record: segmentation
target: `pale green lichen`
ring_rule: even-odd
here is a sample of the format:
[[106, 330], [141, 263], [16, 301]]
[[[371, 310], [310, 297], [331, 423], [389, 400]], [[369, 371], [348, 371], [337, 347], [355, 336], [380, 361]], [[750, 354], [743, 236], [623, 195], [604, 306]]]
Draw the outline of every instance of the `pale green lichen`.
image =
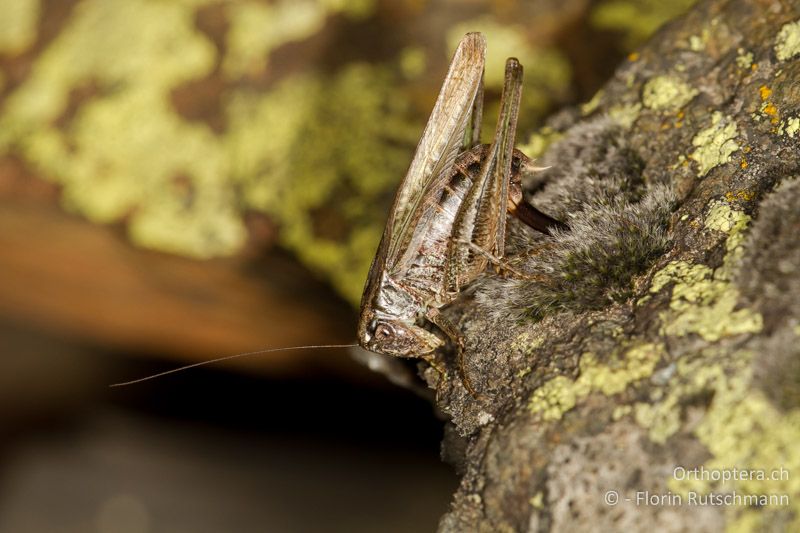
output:
[[[224, 6], [229, 24], [225, 56], [220, 58], [212, 41], [196, 27], [197, 10], [216, 1], [153, 2], [146, 0], [84, 0], [76, 6], [53, 41], [36, 57], [29, 76], [5, 99], [0, 120], [0, 153], [14, 153], [40, 174], [61, 184], [63, 205], [95, 222], [125, 221], [131, 239], [141, 246], [201, 258], [237, 253], [246, 241], [247, 235], [241, 211], [260, 208], [281, 226], [282, 244], [301, 252], [301, 257], [332, 276], [334, 285], [355, 303], [379, 237], [384, 195], [402, 176], [419, 130], [404, 119], [410, 114], [389, 67], [352, 66], [333, 76], [313, 75], [289, 77], [266, 92], [234, 83], [220, 97], [219, 109], [226, 130], [214, 131], [203, 120], [183, 118], [176, 109], [181, 90], [213, 74], [218, 63], [228, 78], [263, 72], [270, 52], [288, 42], [307, 37], [320, 28], [332, 11], [359, 18], [374, 6], [371, 0], [356, 2], [238, 2]], [[5, 12], [0, 27], [22, 6], [39, 4], [19, 2]], [[315, 221], [313, 210], [330, 207], [333, 216]], [[336, 228], [335, 236], [317, 235]]]
[[[742, 494], [787, 494], [796, 512], [800, 492], [800, 483], [793, 474], [800, 466], [800, 455], [796, 443], [800, 437], [800, 409], [782, 414], [757, 390], [750, 385], [752, 374], [751, 366], [753, 354], [745, 350], [732, 351], [726, 348], [712, 346], [685, 355], [676, 361], [674, 373], [665, 385], [650, 391], [650, 402], [637, 403], [634, 407], [634, 420], [647, 430], [651, 441], [661, 444], [678, 432], [686, 421], [683, 412], [686, 402], [703, 395], [712, 398], [711, 404], [691, 430], [713, 456], [701, 466], [707, 470], [748, 470], [763, 469], [768, 472], [782, 468], [790, 474], [784, 479], [760, 481], [755, 479], [719, 483], [705, 479], [678, 479], [672, 475], [667, 481], [669, 489], [679, 494], [694, 491], [699, 493], [736, 491]], [[769, 513], [779, 509], [762, 508], [757, 516], [749, 516], [750, 509], [731, 506], [729, 513], [729, 526], [741, 527], [744, 517], [763, 526], [769, 519]]]
[[269, 55], [273, 50], [288, 43], [301, 40], [311, 36], [322, 29], [328, 16], [338, 12], [354, 18], [360, 18], [370, 13], [373, 8], [373, 0], [365, 0], [344, 2], [340, 0], [280, 0], [272, 3], [249, 2], [234, 2], [226, 7], [226, 15], [230, 24], [230, 28], [226, 35], [227, 52], [222, 65], [222, 69], [228, 79], [235, 79], [267, 68]]
[[[491, 43], [487, 50], [484, 80], [487, 88], [499, 90], [504, 82], [505, 62], [508, 57], [516, 57], [524, 67], [525, 73], [523, 83], [525, 96], [521, 103], [520, 117], [532, 123], [551, 107], [555, 95], [561, 94], [568, 89], [572, 74], [570, 62], [564, 54], [555, 47], [533, 46], [527, 36], [529, 31], [525, 26], [499, 22], [488, 15], [458, 23], [447, 31], [447, 43], [452, 51], [467, 32], [479, 31], [486, 36], [487, 42]], [[490, 112], [483, 115], [486, 121], [493, 120], [497, 113]], [[494, 124], [485, 121], [484, 131], [494, 131]]]
[[526, 143], [521, 143], [516, 147], [531, 158], [535, 159], [542, 156], [549, 146], [563, 137], [562, 133], [555, 131], [552, 127], [545, 126], [531, 134]]
[[544, 497], [543, 492], [539, 491], [534, 496], [529, 499], [529, 503], [533, 508], [538, 509], [544, 509]]
[[627, 416], [632, 412], [633, 408], [631, 405], [625, 404], [623, 405], [619, 405], [615, 407], [612, 413], [612, 419], [615, 421], [619, 420]]
[[599, 362], [594, 354], [586, 353], [581, 356], [579, 377], [574, 380], [564, 376], [558, 376], [548, 381], [534, 391], [528, 405], [531, 412], [546, 421], [558, 420], [582, 400], [594, 392], [609, 396], [621, 393], [630, 385], [650, 376], [664, 353], [664, 347], [657, 344], [643, 343], [632, 346], [620, 354], [612, 356], [608, 362], [604, 363]]
[[235, 78], [266, 68], [268, 55], [277, 46], [310, 36], [322, 28], [327, 14], [325, 8], [321, 3], [307, 0], [282, 0], [278, 2], [266, 4], [247, 2], [240, 3], [234, 2], [227, 7], [226, 13], [230, 23], [230, 29], [227, 33], [227, 52], [222, 67], [227, 77]]
[[730, 161], [732, 154], [740, 148], [735, 139], [738, 134], [735, 122], [731, 119], [723, 116], [722, 112], [714, 112], [711, 125], [707, 128], [700, 131], [692, 140], [692, 145], [696, 147], [695, 151], [690, 154], [691, 158], [699, 164], [698, 175], [702, 177], [715, 167]]
[[[786, 530], [796, 530], [800, 525], [800, 480], [792, 474], [800, 469], [800, 409], [782, 413], [751, 383], [753, 353], [748, 350], [737, 350], [719, 342], [728, 336], [761, 332], [762, 316], [749, 308], [736, 309], [739, 293], [732, 281], [732, 274], [737, 269], [743, 249], [742, 244], [751, 217], [720, 200], [710, 202], [704, 218], [704, 229], [726, 235], [724, 263], [717, 269], [684, 261], [673, 261], [654, 275], [650, 290], [653, 294], [672, 286], [670, 310], [660, 315], [662, 335], [677, 338], [693, 332], [707, 342], [706, 347], [682, 352], [665, 375], [669, 379], [660, 384], [653, 378], [648, 400], [635, 403], [633, 410], [635, 422], [646, 429], [652, 442], [662, 444], [682, 429], [689, 428], [713, 456], [701, 466], [707, 470], [763, 470], [767, 473], [781, 469], [790, 474], [782, 479], [742, 480], [721, 483], [702, 479], [666, 479], [670, 490], [679, 494], [693, 491], [700, 493], [778, 494], [787, 496], [790, 507], [745, 507], [733, 505], [726, 509], [729, 531], [762, 531], [779, 516], [793, 520]], [[711, 403], [705, 411], [695, 409], [693, 416], [699, 418], [688, 426], [686, 409], [698, 398], [711, 398]], [[687, 468], [695, 466], [678, 464]]]
[[636, 103], [634, 104], [623, 104], [612, 106], [609, 110], [608, 114], [610, 118], [626, 129], [630, 129], [638, 118], [642, 107], [641, 103]]
[[[730, 280], [740, 258], [745, 231], [751, 218], [722, 201], [712, 201], [704, 218], [704, 227], [709, 231], [726, 234], [726, 253], [722, 266], [714, 271], [703, 265], [695, 265], [682, 261], [673, 261], [654, 276], [650, 291], [659, 292], [672, 283], [671, 310], [661, 315], [662, 335], [681, 336], [691, 332], [699, 335], [710, 344], [704, 348], [686, 353], [674, 363], [674, 370], [666, 383], [649, 391], [650, 401], [634, 405], [634, 420], [648, 431], [651, 440], [662, 444], [685, 425], [685, 403], [699, 397], [713, 398], [710, 405], [692, 430], [713, 456], [701, 466], [708, 470], [731, 469], [762, 469], [768, 472], [782, 468], [790, 475], [780, 480], [743, 480], [722, 484], [702, 479], [686, 480], [668, 479], [669, 489], [679, 494], [692, 490], [700, 493], [735, 491], [742, 494], [786, 494], [795, 520], [788, 529], [793, 530], [800, 526], [800, 481], [792, 473], [800, 468], [800, 450], [796, 445], [800, 437], [800, 409], [782, 413], [751, 385], [753, 353], [747, 350], [731, 350], [730, 346], [716, 343], [727, 336], [760, 332], [761, 315], [747, 308], [735, 310], [739, 293]], [[757, 512], [754, 508], [731, 506], [727, 509], [729, 529], [740, 531], [762, 530], [776, 516], [771, 513], [788, 511], [785, 507], [762, 507]]]
[[[281, 242], [296, 253], [307, 264], [327, 275], [337, 289], [354, 303], [358, 301], [364, 278], [381, 233], [380, 224], [364, 224], [363, 220], [382, 219], [379, 198], [401, 178], [408, 164], [409, 150], [420, 131], [407, 121], [406, 103], [393, 90], [392, 76], [388, 68], [363, 64], [352, 64], [334, 76], [308, 75], [287, 79], [267, 94], [239, 94], [230, 100], [226, 109], [231, 131], [227, 138], [232, 156], [232, 177], [239, 184], [247, 205], [268, 213], [281, 224]], [[340, 197], [334, 207], [338, 222], [327, 226], [339, 226], [344, 234], [325, 237], [314, 218], [315, 209], [331, 209], [331, 196]]]
[[710, 28], [706, 25], [701, 31], [700, 35], [694, 35], [690, 36], [688, 41], [689, 49], [695, 52], [701, 52], [705, 49], [710, 38], [711, 34]]
[[726, 241], [726, 255], [722, 265], [714, 273], [714, 278], [718, 280], [730, 280], [733, 272], [737, 266], [744, 252], [742, 245], [745, 235], [745, 231], [751, 219], [748, 215], [739, 210], [732, 209], [728, 203], [716, 200], [709, 203], [709, 210], [705, 218], [704, 224], [706, 228], [728, 234]]
[[716, 201], [711, 204], [704, 225], [711, 230], [726, 233], [726, 255], [722, 265], [714, 271], [705, 265], [689, 263], [685, 261], [672, 261], [654, 275], [650, 292], [655, 293], [672, 283], [672, 294], [669, 311], [661, 312], [662, 334], [679, 337], [694, 333], [711, 343], [728, 336], [761, 331], [763, 320], [760, 314], [747, 308], [736, 309], [740, 293], [730, 282], [732, 272], [737, 266], [743, 250], [741, 246], [750, 217], [740, 211], [731, 209], [726, 203]]
[[[762, 392], [751, 386], [752, 371], [750, 366], [753, 354], [746, 351], [707, 350], [698, 357], [684, 362], [679, 378], [672, 388], [670, 398], [674, 402], [703, 392], [713, 394], [713, 401], [693, 431], [713, 456], [701, 466], [707, 470], [763, 470], [767, 473], [783, 470], [789, 474], [778, 479], [742, 479], [723, 483], [706, 479], [668, 479], [669, 488], [678, 493], [693, 491], [700, 493], [734, 491], [744, 494], [781, 494], [787, 496], [795, 518], [790, 530], [795, 530], [800, 524], [800, 481], [793, 474], [800, 469], [800, 453], [796, 445], [800, 436], [800, 409], [781, 414], [764, 396]], [[752, 508], [731, 506], [728, 512], [729, 528], [746, 531], [761, 530], [770, 520], [771, 513], [788, 509], [765, 506], [754, 516]], [[747, 524], [759, 526], [752, 529], [747, 528]]]
[[662, 320], [666, 323], [662, 330], [664, 334], [681, 337], [692, 333], [712, 342], [728, 336], [746, 333], [753, 333], [761, 330], [763, 323], [761, 315], [748, 309], [735, 310], [738, 299], [738, 292], [729, 288], [725, 283], [705, 280], [697, 290], [680, 281], [678, 286], [685, 295], [684, 299], [672, 300], [670, 307], [672, 316], [662, 316]]
[[788, 23], [783, 26], [776, 37], [774, 48], [778, 60], [783, 61], [790, 59], [800, 54], [800, 19], [791, 23]]
[[744, 69], [748, 69], [752, 67], [754, 57], [752, 52], [747, 51], [740, 47], [737, 51], [736, 63], [739, 68]]
[[524, 332], [513, 341], [510, 347], [513, 351], [518, 351], [526, 355], [531, 355], [544, 344], [545, 336], [541, 334], [533, 334], [528, 332]]
[[423, 47], [405, 47], [400, 53], [399, 64], [402, 71], [405, 77], [411, 79], [418, 77], [424, 72], [427, 64], [427, 53]]
[[654, 276], [650, 292], [657, 292], [668, 284], [673, 283], [670, 309], [661, 313], [662, 334], [680, 337], [694, 333], [711, 343], [728, 336], [761, 331], [763, 323], [762, 315], [747, 308], [736, 309], [739, 296], [738, 290], [729, 282], [731, 273], [736, 266], [742, 252], [741, 243], [750, 217], [741, 212], [733, 210], [725, 204], [715, 202], [706, 218], [706, 228], [729, 233], [726, 243], [727, 254], [722, 266], [715, 271], [704, 265], [695, 265], [682, 261], [673, 261]]
[[656, 110], [676, 110], [686, 105], [698, 92], [688, 84], [673, 76], [669, 75], [661, 75], [650, 79], [643, 87], [642, 101], [645, 107]]
[[594, 112], [599, 106], [605, 93], [603, 89], [599, 89], [589, 101], [585, 103], [580, 106], [582, 116], [587, 116]]
[[682, 14], [694, 4], [696, 0], [679, 0], [667, 2], [660, 0], [604, 0], [594, 7], [590, 15], [591, 24], [596, 28], [624, 32], [625, 45], [631, 50], [642, 43], [664, 23]]
[[786, 135], [793, 139], [800, 131], [800, 117], [791, 117], [781, 122], [780, 132], [782, 135]]
[[[174, 87], [212, 72], [216, 56], [213, 45], [194, 28], [193, 11], [180, 4], [128, 1], [87, 0], [80, 5], [67, 25], [35, 63], [30, 76], [8, 98], [0, 124], [0, 149], [13, 145], [34, 168], [62, 185], [64, 206], [100, 223], [128, 217], [130, 237], [140, 245], [202, 258], [231, 253], [243, 245], [247, 234], [236, 210], [232, 191], [223, 179], [228, 173], [227, 162], [213, 133], [205, 125], [183, 121], [171, 108], [170, 93]], [[78, 109], [68, 126], [58, 130], [52, 125], [65, 110], [73, 89], [93, 85], [97, 93]], [[184, 189], [175, 186], [175, 179], [185, 179], [188, 183]]]
[[356, 19], [362, 19], [374, 12], [376, 0], [320, 0], [320, 4], [325, 5], [330, 12], [340, 12], [347, 16]]
[[738, 232], [744, 229], [750, 221], [750, 217], [740, 211], [732, 209], [726, 202], [715, 200], [709, 203], [708, 211], [704, 219], [704, 227], [725, 233], [730, 233], [735, 230]]
[[37, 35], [37, 25], [40, 13], [40, 0], [0, 0], [0, 38], [0, 52], [9, 55], [17, 54], [26, 50], [35, 42]]

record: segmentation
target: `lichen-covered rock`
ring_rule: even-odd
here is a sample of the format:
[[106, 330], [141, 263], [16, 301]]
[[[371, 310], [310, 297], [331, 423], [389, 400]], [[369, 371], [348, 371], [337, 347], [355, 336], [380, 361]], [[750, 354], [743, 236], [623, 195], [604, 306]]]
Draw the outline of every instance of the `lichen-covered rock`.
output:
[[[473, 399], [455, 378], [439, 383], [434, 372], [424, 374], [440, 388], [440, 407], [453, 418], [443, 446], [464, 473], [452, 510], [441, 520], [440, 531], [589, 531], [602, 530], [793, 531], [800, 528], [800, 447], [800, 319], [799, 144], [786, 128], [800, 110], [800, 55], [793, 55], [793, 28], [800, 19], [800, 4], [749, 0], [707, 0], [668, 26], [624, 65], [588, 105], [555, 116], [536, 140], [550, 169], [526, 181], [534, 204], [573, 225], [572, 240], [560, 233], [549, 239], [512, 227], [513, 272], [530, 274], [529, 279], [502, 272], [485, 276], [466, 299], [449, 311], [467, 335], [467, 372], [481, 396]], [[730, 472], [733, 468], [763, 473], [726, 480], [684, 472]]]
[[[61, 206], [93, 222], [122, 224], [133, 245], [201, 259], [237, 255], [258, 237], [247, 222], [254, 212], [269, 225], [269, 244], [282, 244], [356, 306], [392, 195], [407, 166], [447, 64], [448, 54], [466, 31], [484, 31], [489, 43], [485, 81], [487, 98], [486, 125], [492, 124], [506, 57], [518, 56], [526, 69], [521, 127], [536, 125], [552, 109], [597, 86], [627, 49], [617, 41], [647, 36], [664, 21], [685, 9], [692, 0], [665, 3], [646, 0], [603, 1], [593, 5], [581, 0], [484, 6], [469, 0], [410, 3], [391, 0], [263, 0], [163, 2], [148, 0], [0, 0], [0, 158], [8, 158], [59, 187]], [[609, 28], [623, 30], [619, 35], [596, 35]], [[785, 129], [792, 134], [796, 127], [788, 121]]]

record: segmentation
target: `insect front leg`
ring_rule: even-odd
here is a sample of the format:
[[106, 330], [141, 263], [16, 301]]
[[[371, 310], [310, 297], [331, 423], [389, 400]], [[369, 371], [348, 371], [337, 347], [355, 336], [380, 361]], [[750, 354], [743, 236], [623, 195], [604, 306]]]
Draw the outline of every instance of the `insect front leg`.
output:
[[457, 351], [457, 358], [460, 376], [464, 385], [467, 390], [473, 397], [478, 398], [482, 397], [477, 392], [473, 385], [466, 368], [465, 353], [465, 344], [463, 336], [456, 326], [449, 320], [440, 313], [439, 309], [435, 308], [429, 308], [425, 316], [430, 321], [440, 329], [455, 344]]

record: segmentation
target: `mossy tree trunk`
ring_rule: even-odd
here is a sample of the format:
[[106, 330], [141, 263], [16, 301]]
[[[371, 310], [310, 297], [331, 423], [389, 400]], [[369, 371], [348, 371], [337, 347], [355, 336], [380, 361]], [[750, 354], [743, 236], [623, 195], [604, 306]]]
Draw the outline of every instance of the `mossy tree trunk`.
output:
[[[441, 521], [440, 531], [610, 531], [614, 530], [713, 531], [725, 529], [796, 531], [800, 526], [800, 249], [800, 11], [798, 1], [709, 0], [666, 27], [629, 59], [587, 106], [559, 114], [536, 137], [551, 142], [542, 160], [554, 168], [530, 178], [528, 185], [535, 205], [569, 222], [573, 232], [548, 239], [514, 230], [515, 269], [530, 272], [530, 279], [504, 278], [502, 272], [485, 276], [470, 296], [449, 310], [466, 335], [468, 372], [481, 397], [471, 397], [461, 384], [453, 357], [445, 357], [450, 379], [442, 383], [430, 368], [424, 372], [431, 385], [439, 385], [439, 407], [451, 417], [443, 447], [445, 457], [458, 465], [463, 477], [451, 509]], [[745, 480], [733, 468], [777, 472], [781, 479]], [[726, 470], [738, 480], [709, 479]], [[646, 505], [642, 497], [661, 497], [660, 504]], [[702, 500], [712, 493], [725, 500]]]

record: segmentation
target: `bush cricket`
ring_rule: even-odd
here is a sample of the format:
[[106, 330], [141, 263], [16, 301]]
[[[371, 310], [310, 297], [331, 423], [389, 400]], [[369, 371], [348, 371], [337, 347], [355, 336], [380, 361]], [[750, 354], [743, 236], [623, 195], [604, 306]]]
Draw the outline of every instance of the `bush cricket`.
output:
[[[462, 381], [472, 396], [478, 396], [465, 371], [463, 339], [457, 328], [440, 314], [439, 309], [455, 300], [462, 288], [477, 278], [491, 261], [496, 263], [503, 259], [507, 211], [534, 229], [544, 233], [566, 226], [534, 208], [523, 199], [520, 177], [525, 168], [533, 169], [531, 161], [514, 147], [522, 86], [522, 67], [514, 57], [507, 60], [498, 121], [492, 143], [487, 145], [479, 142], [483, 103], [483, 78], [486, 43], [481, 33], [468, 33], [459, 43], [430, 117], [426, 125], [407, 173], [399, 187], [363, 292], [358, 329], [358, 344], [370, 352], [406, 358], [422, 358], [439, 370], [432, 354], [447, 341], [423, 326], [429, 322], [456, 345]], [[206, 361], [118, 385], [125, 385], [213, 362], [258, 353], [329, 346], [314, 346], [271, 349]], [[356, 345], [337, 345], [330, 348]]]
[[470, 393], [476, 394], [465, 371], [463, 355], [464, 343], [456, 327], [439, 313], [439, 309], [455, 299], [463, 287], [476, 279], [486, 268], [490, 260], [496, 262], [503, 259], [507, 210], [534, 229], [546, 233], [563, 224], [542, 213], [523, 200], [520, 179], [521, 170], [532, 162], [513, 147], [522, 89], [522, 67], [514, 57], [507, 60], [498, 121], [491, 145], [478, 144], [482, 112], [485, 39], [480, 33], [469, 33], [460, 42], [407, 174], [400, 185], [363, 293], [358, 331], [359, 345], [370, 351], [394, 356], [428, 359], [433, 366], [432, 354], [445, 341], [421, 325], [428, 320], [457, 345], [463, 383]]

